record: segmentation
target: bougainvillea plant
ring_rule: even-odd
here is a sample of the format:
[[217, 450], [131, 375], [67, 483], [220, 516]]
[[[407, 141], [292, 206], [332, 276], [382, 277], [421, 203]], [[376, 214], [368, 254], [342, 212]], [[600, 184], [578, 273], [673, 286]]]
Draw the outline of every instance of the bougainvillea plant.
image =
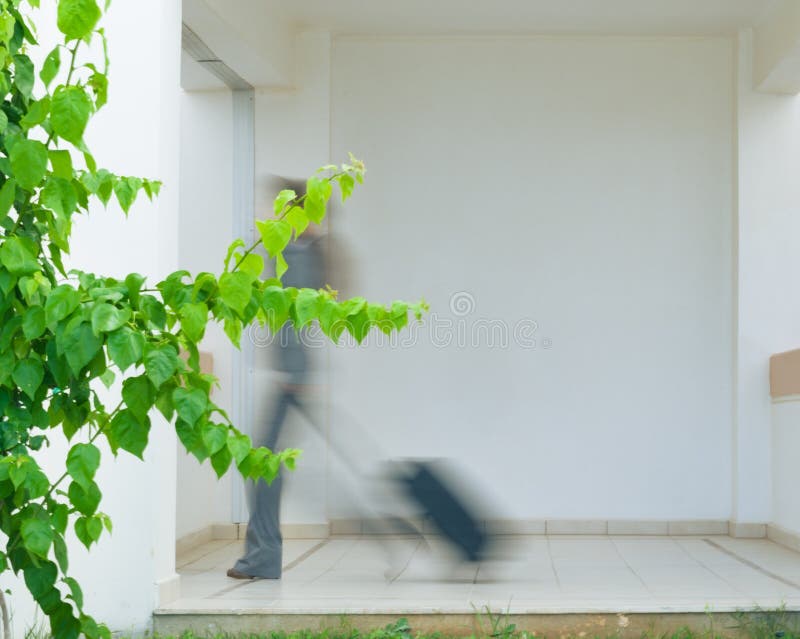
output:
[[[299, 328], [315, 321], [334, 343], [347, 330], [359, 343], [375, 325], [385, 332], [403, 329], [410, 314], [421, 315], [426, 305], [397, 302], [388, 307], [357, 298], [341, 301], [333, 289], [318, 290], [283, 287], [280, 279], [287, 268], [282, 251], [311, 224], [321, 224], [335, 185], [344, 200], [364, 178], [364, 165], [353, 158], [341, 166], [325, 166], [309, 179], [303, 196], [287, 189], [278, 195], [269, 218], [259, 222], [260, 240], [251, 246], [235, 240], [222, 262], [222, 274], [177, 272], [152, 285], [135, 272], [120, 280], [66, 268], [61, 257], [69, 253], [72, 217], [88, 213], [93, 199], [106, 206], [114, 197], [126, 215], [138, 197], [157, 197], [159, 181], [116, 174], [100, 167], [83, 140], [90, 119], [108, 100], [108, 60], [95, 65], [90, 54], [106, 50], [104, 30], [98, 27], [105, 10], [94, 0], [57, 0], [57, 27], [63, 38], [37, 69], [28, 53], [37, 45], [32, 15], [40, 0], [0, 0], [0, 305], [0, 530], [8, 541], [0, 557], [0, 572], [19, 573], [49, 621], [54, 637], [110, 637], [109, 630], [85, 613], [81, 587], [69, 574], [66, 534], [70, 527], [88, 549], [113, 527], [109, 517], [99, 510], [102, 493], [95, 479], [103, 448], [143, 458], [155, 410], [173, 425], [181, 442], [200, 461], [208, 460], [219, 477], [233, 466], [246, 478], [273, 480], [281, 465], [293, 468], [298, 451], [255, 448], [209, 396], [216, 379], [200, 370], [198, 349], [209, 321], [220, 323], [233, 344], [238, 346], [244, 327], [258, 321], [275, 332], [288, 322]], [[55, 429], [68, 439], [63, 475], [49, 478], [35, 458]], [[265, 249], [278, 277], [264, 278], [265, 262], [258, 247]], [[100, 382], [115, 392], [98, 393]], [[116, 393], [114, 405], [102, 398]]]

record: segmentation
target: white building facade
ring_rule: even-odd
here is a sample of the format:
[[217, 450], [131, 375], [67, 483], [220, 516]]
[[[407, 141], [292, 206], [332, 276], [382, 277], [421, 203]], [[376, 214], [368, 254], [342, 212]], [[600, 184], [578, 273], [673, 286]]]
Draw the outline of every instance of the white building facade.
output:
[[[496, 524], [511, 532], [767, 535], [800, 548], [800, 504], [794, 496], [799, 473], [794, 462], [800, 413], [791, 356], [770, 388], [770, 356], [800, 347], [800, 302], [795, 293], [800, 227], [800, 7], [798, 0], [730, 0], [639, 2], [542, 1], [362, 3], [353, 1], [142, 0], [114, 3], [106, 18], [112, 60], [110, 105], [94, 122], [90, 135], [95, 154], [119, 172], [159, 177], [166, 185], [157, 204], [139, 202], [126, 221], [118, 211], [99, 212], [78, 228], [75, 260], [90, 269], [112, 273], [136, 270], [155, 278], [177, 269], [219, 271], [227, 245], [271, 211], [266, 183], [270, 175], [303, 176], [352, 152], [368, 164], [367, 181], [331, 220], [331, 232], [346, 245], [350, 274], [342, 289], [378, 301], [427, 298], [432, 314], [397, 343], [319, 348], [321, 436], [299, 426], [300, 466], [288, 482], [283, 515], [287, 534], [317, 536], [359, 527], [352, 476], [327, 444], [359, 423], [389, 456], [455, 458], [484, 495]], [[247, 516], [240, 480], [230, 475], [220, 481], [180, 450], [168, 426], [153, 431], [145, 462], [124, 458], [105, 462], [104, 506], [116, 528], [90, 555], [73, 545], [75, 573], [85, 588], [88, 609], [116, 630], [145, 629], [155, 607], [180, 595], [174, 546], [218, 535], [235, 535]], [[221, 332], [210, 332], [205, 345], [221, 383], [217, 398], [247, 431], [267, 418], [274, 378], [264, 344], [254, 332], [235, 353]], [[16, 633], [21, 637], [35, 611], [12, 583]], [[198, 42], [215, 57], [197, 60]]]

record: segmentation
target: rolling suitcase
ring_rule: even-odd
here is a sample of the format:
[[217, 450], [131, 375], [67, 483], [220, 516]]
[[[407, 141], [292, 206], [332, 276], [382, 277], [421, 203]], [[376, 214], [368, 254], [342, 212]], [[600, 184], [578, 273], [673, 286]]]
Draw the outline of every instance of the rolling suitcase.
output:
[[[479, 520], [464, 501], [459, 497], [439, 470], [436, 461], [405, 459], [389, 463], [389, 479], [398, 483], [408, 499], [417, 505], [424, 516], [430, 520], [446, 540], [455, 547], [463, 558], [471, 562], [477, 562], [485, 557], [489, 544], [489, 537], [483, 529]], [[372, 449], [376, 457], [380, 448], [372, 438], [350, 418], [350, 427], [356, 429], [358, 439]], [[329, 443], [335, 454], [343, 460], [352, 460], [353, 456], [338, 441], [331, 439]], [[402, 517], [390, 516], [390, 520], [401, 529], [417, 534], [422, 533]], [[306, 417], [311, 425], [324, 436], [313, 417], [301, 403], [296, 406]]]
[[403, 484], [407, 496], [421, 507], [424, 513], [448, 541], [459, 550], [463, 558], [471, 562], [476, 562], [482, 559], [487, 546], [488, 539], [480, 524], [439, 473], [432, 462], [411, 460], [406, 462], [406, 469], [396, 478]]

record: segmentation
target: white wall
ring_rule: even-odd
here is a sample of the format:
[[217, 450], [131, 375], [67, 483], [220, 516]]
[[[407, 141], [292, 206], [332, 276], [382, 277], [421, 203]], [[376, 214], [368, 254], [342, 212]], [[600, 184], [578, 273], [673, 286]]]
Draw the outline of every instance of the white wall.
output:
[[773, 489], [771, 523], [795, 534], [800, 534], [800, 506], [797, 499], [797, 487], [800, 483], [800, 466], [797, 462], [797, 452], [800, 448], [800, 402], [796, 398], [773, 402], [771, 411], [772, 423], [771, 436], [772, 470], [771, 474]]
[[[736, 439], [739, 463], [735, 476], [738, 497], [734, 504], [736, 518], [745, 521], [782, 521], [786, 520], [787, 490], [796, 490], [796, 484], [786, 474], [785, 455], [792, 442], [785, 415], [790, 415], [790, 408], [782, 405], [771, 408], [769, 396], [769, 355], [800, 347], [800, 300], [794, 292], [800, 262], [795, 239], [800, 236], [800, 181], [796, 178], [800, 159], [800, 98], [793, 96], [755, 93], [752, 72], [752, 35], [744, 31], [739, 38], [740, 73], [739, 102], [739, 146], [738, 335]], [[780, 417], [770, 429], [770, 415]], [[772, 491], [774, 512], [770, 513]], [[780, 454], [779, 458], [771, 459], [771, 454]], [[771, 432], [778, 439], [771, 442]]]
[[[145, 0], [135, 3], [114, 4], [105, 21], [112, 63], [109, 105], [93, 120], [86, 138], [99, 163], [118, 173], [159, 178], [166, 184], [157, 203], [151, 205], [144, 197], [134, 206], [127, 221], [117, 206], [93, 207], [91, 215], [76, 222], [71, 265], [110, 276], [136, 271], [147, 275], [151, 282], [175, 269], [178, 197], [178, 94], [180, 43], [180, 7], [176, 0]], [[116, 459], [105, 449], [98, 481], [104, 495], [101, 509], [114, 520], [114, 531], [88, 554], [76, 540], [70, 540], [70, 572], [83, 586], [87, 611], [119, 631], [141, 630], [149, 626], [151, 613], [159, 598], [178, 582], [174, 573], [175, 439], [172, 429], [155, 417], [149, 447], [144, 463], [124, 453]], [[8, 602], [13, 612], [14, 637], [21, 637], [38, 617], [22, 583], [5, 576], [0, 587], [13, 589]], [[56, 439], [42, 459], [52, 478], [62, 474], [66, 445]], [[40, 11], [39, 40], [45, 43], [62, 39], [55, 32], [54, 7]], [[141, 36], [148, 32], [149, 47], [141, 47]]]
[[[536, 349], [472, 347], [436, 347], [423, 329], [414, 348], [338, 350], [332, 363], [332, 396], [380, 439], [389, 455], [456, 457], [506, 516], [540, 518], [726, 519], [731, 515], [732, 173], [732, 46], [728, 39], [551, 38], [419, 39], [341, 38], [334, 41], [332, 65], [332, 159], [343, 158], [350, 149], [367, 161], [367, 180], [335, 227], [350, 238], [359, 276], [356, 290], [375, 300], [426, 297], [441, 321], [458, 319], [450, 308], [452, 295], [466, 291], [476, 306], [464, 319], [468, 327], [482, 318], [513, 324], [527, 318], [538, 322]], [[332, 431], [348, 426], [333, 410]], [[346, 511], [346, 505], [331, 503], [331, 513]]]
[[[221, 271], [227, 248], [232, 240], [232, 174], [233, 104], [230, 90], [198, 92], [183, 92], [181, 96], [181, 194], [179, 260], [181, 267], [195, 274], [203, 271], [217, 273]], [[179, 538], [213, 524], [231, 521], [231, 474], [219, 481], [208, 463], [200, 464], [179, 445], [177, 453], [178, 478], [176, 534]], [[231, 405], [231, 369], [232, 347], [220, 327], [210, 324], [201, 348], [214, 354], [214, 373], [220, 380], [220, 388], [215, 390], [214, 401], [230, 412]]]

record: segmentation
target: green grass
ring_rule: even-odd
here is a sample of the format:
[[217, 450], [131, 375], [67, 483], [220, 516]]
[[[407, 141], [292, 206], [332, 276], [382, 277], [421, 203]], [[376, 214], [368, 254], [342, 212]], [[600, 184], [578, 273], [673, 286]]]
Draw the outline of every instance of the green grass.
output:
[[[604, 635], [580, 633], [576, 635], [556, 634], [547, 637], [517, 629], [508, 615], [484, 610], [476, 613], [476, 632], [467, 639], [628, 639], [632, 637], [636, 639], [800, 639], [800, 623], [798, 614], [780, 610], [757, 610], [731, 614], [733, 623], [727, 623], [725, 628], [718, 628], [719, 621], [709, 613], [708, 628], [702, 631], [683, 628], [671, 633], [646, 632], [640, 634], [622, 630]], [[416, 633], [405, 618], [380, 629], [366, 632], [351, 628], [344, 618], [340, 628], [315, 631], [279, 632], [235, 635], [229, 634], [199, 635], [184, 633], [177, 638], [159, 637], [154, 639], [456, 639], [439, 633], [429, 634]]]
[[[616, 631], [605, 634], [587, 633], [572, 634], [564, 633], [538, 634], [518, 629], [508, 613], [497, 613], [486, 608], [475, 611], [475, 633], [455, 637], [440, 633], [416, 633], [407, 620], [403, 618], [382, 628], [364, 632], [353, 627], [347, 617], [341, 617], [339, 627], [321, 630], [282, 631], [259, 634], [251, 633], [218, 633], [200, 634], [186, 632], [176, 637], [163, 635], [145, 635], [145, 639], [800, 639], [800, 614], [787, 611], [783, 608], [772, 610], [759, 609], [719, 615], [708, 613], [706, 628], [700, 631], [689, 628], [682, 628], [668, 633], [649, 631], [640, 633], [621, 626]], [[50, 639], [49, 633], [43, 623], [38, 623], [25, 634], [25, 639]], [[114, 634], [119, 639], [127, 639], [123, 635]]]

